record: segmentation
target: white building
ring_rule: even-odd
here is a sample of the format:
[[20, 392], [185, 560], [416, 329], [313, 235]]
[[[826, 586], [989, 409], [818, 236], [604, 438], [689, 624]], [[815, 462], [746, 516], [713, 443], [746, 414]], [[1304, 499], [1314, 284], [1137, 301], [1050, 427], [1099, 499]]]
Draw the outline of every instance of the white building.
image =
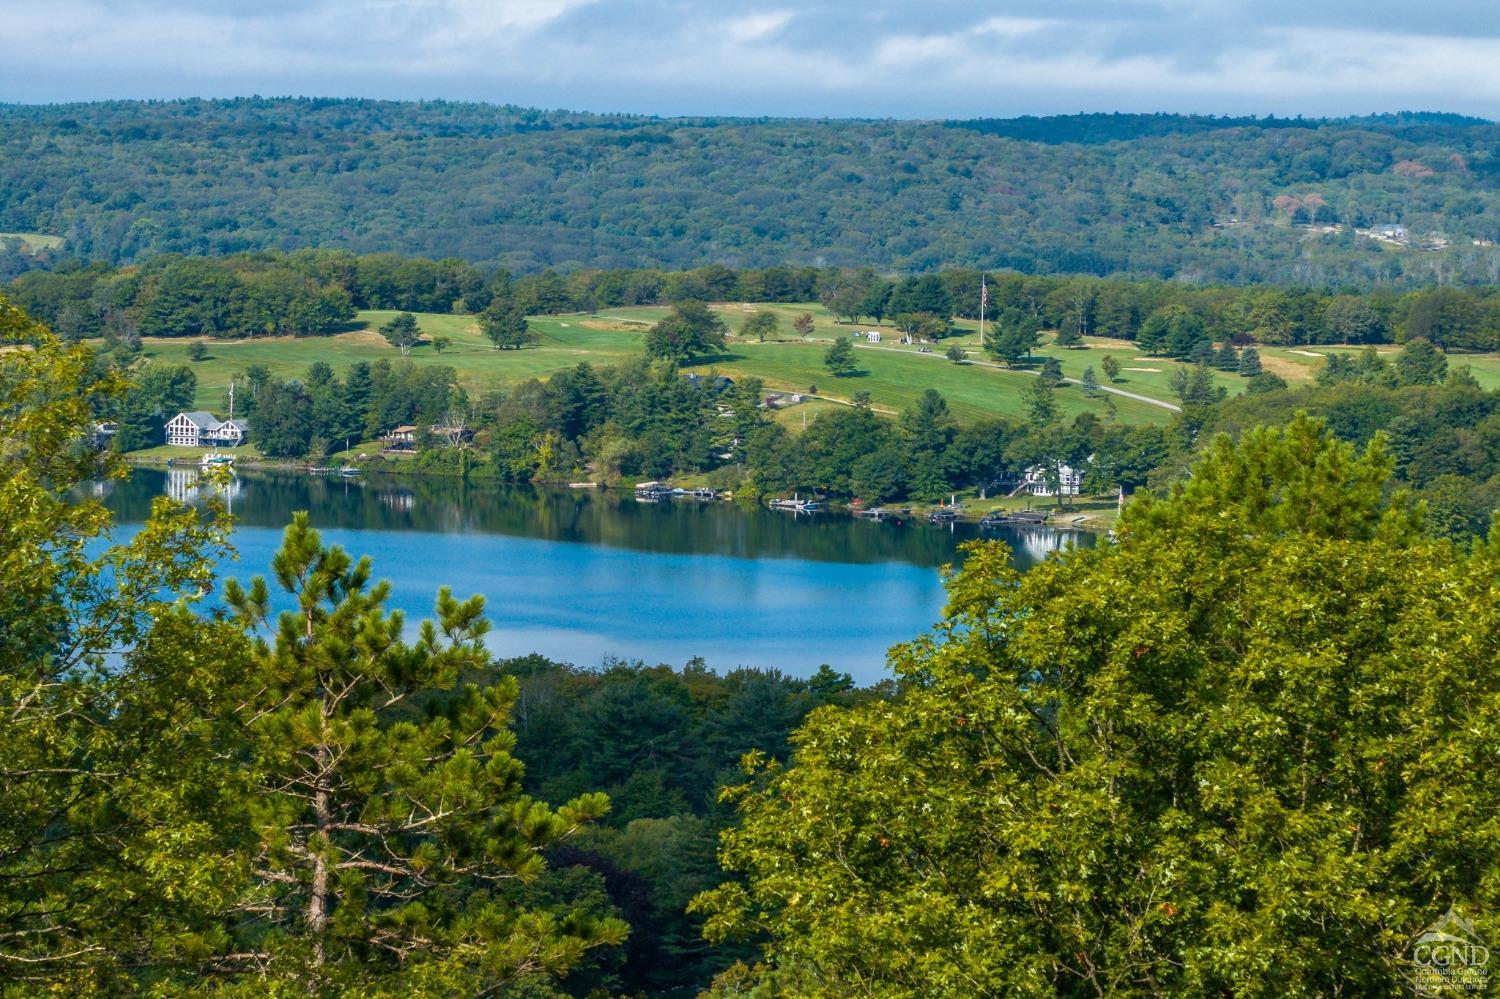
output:
[[[1042, 465], [1034, 465], [1027, 468], [1024, 474], [1024, 484], [1032, 495], [1045, 497], [1056, 496], [1080, 496], [1084, 474], [1082, 469], [1075, 469], [1065, 463], [1054, 466]], [[1049, 480], [1049, 472], [1055, 467], [1055, 483]]]
[[211, 413], [204, 411], [192, 411], [178, 414], [165, 424], [166, 443], [179, 446], [202, 447], [233, 447], [244, 443], [248, 438], [248, 425], [245, 421], [233, 419], [220, 421]]
[[868, 343], [881, 343], [881, 331], [866, 331], [864, 335]]

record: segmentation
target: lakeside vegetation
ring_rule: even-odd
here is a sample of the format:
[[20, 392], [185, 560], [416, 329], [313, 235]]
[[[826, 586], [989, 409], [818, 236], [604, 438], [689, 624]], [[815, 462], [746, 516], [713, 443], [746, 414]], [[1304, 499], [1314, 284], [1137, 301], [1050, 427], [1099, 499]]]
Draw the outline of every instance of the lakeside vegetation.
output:
[[[295, 514], [266, 581], [215, 580], [209, 568], [234, 540], [222, 511], [156, 499], [144, 529], [124, 541], [86, 481], [120, 472], [118, 456], [92, 447], [93, 419], [129, 390], [120, 373], [1, 303], [0, 360], [0, 856], [0, 994], [361, 996], [844, 995], [856, 980], [878, 994], [1382, 994], [1406, 987], [1412, 938], [1451, 908], [1487, 939], [1500, 932], [1499, 853], [1486, 823], [1500, 808], [1490, 762], [1500, 729], [1500, 542], [1440, 538], [1399, 477], [1418, 454], [1446, 454], [1443, 434], [1500, 429], [1498, 398], [1462, 377], [1406, 385], [1414, 360], [1294, 393], [1245, 394], [1159, 428], [1238, 413], [1243, 432], [1209, 439], [1185, 478], [1128, 506], [1114, 543], [1068, 552], [1020, 577], [995, 542], [973, 547], [934, 630], [892, 650], [893, 679], [865, 691], [827, 668], [808, 678], [623, 664], [592, 672], [532, 657], [496, 662], [484, 648], [484, 600], [437, 593], [434, 619], [409, 633], [368, 562], [327, 544]], [[929, 449], [955, 429], [940, 420], [933, 394], [895, 426], [860, 407], [831, 410], [796, 440], [823, 439], [826, 456]], [[1440, 438], [1412, 451], [1412, 433], [1374, 434], [1362, 450], [1340, 441], [1356, 411], [1380, 427], [1393, 409]], [[535, 385], [556, 400], [613, 405], [630, 377], [595, 397], [576, 370]], [[657, 398], [703, 392], [657, 360]], [[1311, 397], [1330, 407], [1330, 425], [1281, 410]], [[442, 389], [413, 366], [392, 375]]]

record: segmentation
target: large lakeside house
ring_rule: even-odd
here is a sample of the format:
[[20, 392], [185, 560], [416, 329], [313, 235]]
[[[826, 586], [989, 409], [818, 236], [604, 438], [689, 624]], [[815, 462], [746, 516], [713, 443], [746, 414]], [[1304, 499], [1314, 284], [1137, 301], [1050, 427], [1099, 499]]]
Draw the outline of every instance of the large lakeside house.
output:
[[243, 444], [248, 439], [249, 427], [245, 420], [232, 419], [221, 421], [211, 413], [204, 411], [180, 412], [165, 424], [166, 443], [170, 445], [197, 447], [233, 447]]

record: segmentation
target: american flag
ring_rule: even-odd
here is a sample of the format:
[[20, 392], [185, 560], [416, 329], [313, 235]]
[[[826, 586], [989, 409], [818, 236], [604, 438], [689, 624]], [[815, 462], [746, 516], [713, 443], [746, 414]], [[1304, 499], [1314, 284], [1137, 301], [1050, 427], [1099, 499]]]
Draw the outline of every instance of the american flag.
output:
[[982, 275], [981, 284], [981, 308], [987, 306], [987, 285], [984, 277]]

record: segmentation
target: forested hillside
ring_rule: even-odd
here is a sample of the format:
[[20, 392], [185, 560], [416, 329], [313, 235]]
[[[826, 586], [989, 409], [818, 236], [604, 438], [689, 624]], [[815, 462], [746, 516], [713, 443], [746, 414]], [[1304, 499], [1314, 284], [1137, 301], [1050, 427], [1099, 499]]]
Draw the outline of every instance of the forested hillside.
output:
[[[241, 99], [237, 100], [0, 107], [0, 232], [60, 235], [72, 257], [122, 262], [165, 251], [206, 254], [311, 246], [456, 257], [525, 272], [549, 267], [851, 265], [912, 272], [950, 265], [1233, 283], [1362, 284], [1493, 283], [1500, 264], [1500, 124], [1442, 115], [1402, 115], [1331, 121], [1116, 116], [940, 122], [689, 119], [605, 116], [450, 103]], [[0, 273], [28, 266], [18, 240], [0, 238]]]

